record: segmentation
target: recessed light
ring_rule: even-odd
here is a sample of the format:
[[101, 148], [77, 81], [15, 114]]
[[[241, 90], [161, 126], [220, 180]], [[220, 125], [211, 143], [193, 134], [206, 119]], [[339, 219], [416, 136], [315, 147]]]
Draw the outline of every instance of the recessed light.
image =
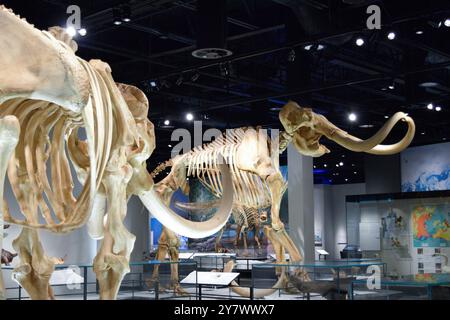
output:
[[348, 182], [348, 179], [346, 177], [345, 181]]
[[348, 119], [353, 122], [356, 121], [357, 117], [355, 113], [351, 113], [348, 115]]
[[387, 38], [390, 40], [394, 40], [396, 37], [396, 33], [391, 31], [391, 32], [388, 33]]
[[170, 148], [172, 148], [172, 145], [170, 144], [167, 146]]
[[87, 32], [88, 31], [84, 28], [82, 28], [77, 32], [82, 36], [86, 36]]
[[324, 164], [324, 167], [327, 168], [327, 164]]
[[359, 45], [359, 47], [363, 46], [365, 42], [363, 38], [357, 38], [355, 42], [358, 47]]
[[313, 45], [311, 44], [307, 44], [309, 45], [305, 45], [304, 48], [306, 51], [312, 50], [311, 49]]
[[416, 33], [418, 35], [422, 35], [424, 32], [421, 30], [417, 30]]
[[430, 102], [427, 106], [428, 111], [429, 110], [433, 110], [434, 109], [434, 105], [431, 103]]
[[386, 115], [385, 114], [384, 118], [387, 119], [390, 117]]
[[340, 161], [339, 166], [343, 166], [344, 164], [345, 163], [341, 162]]
[[425, 132], [421, 132], [421, 135], [425, 135]]
[[435, 110], [438, 112], [442, 110], [443, 109], [439, 106], [436, 106]]
[[168, 126], [169, 124], [170, 126], [170, 120], [165, 120], [164, 123], [164, 125]]
[[356, 171], [352, 172], [356, 175], [358, 173]]
[[188, 113], [187, 115], [186, 113], [186, 118], [188, 121], [192, 121], [194, 118], [193, 114], [192, 113]]
[[444, 24], [446, 27], [450, 27], [450, 18], [447, 18], [444, 22]]

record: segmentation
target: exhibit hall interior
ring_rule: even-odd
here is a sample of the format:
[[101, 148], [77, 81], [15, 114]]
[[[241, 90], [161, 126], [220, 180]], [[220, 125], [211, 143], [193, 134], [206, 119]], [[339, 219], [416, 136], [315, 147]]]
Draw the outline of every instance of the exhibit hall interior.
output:
[[[181, 308], [187, 303], [236, 301], [242, 305], [258, 303], [268, 312], [269, 302], [299, 304], [314, 300], [385, 300], [450, 300], [450, 1], [291, 0], [62, 0], [0, 0], [0, 300], [125, 300], [168, 301]], [[198, 309], [185, 308], [170, 314], [190, 314]]]

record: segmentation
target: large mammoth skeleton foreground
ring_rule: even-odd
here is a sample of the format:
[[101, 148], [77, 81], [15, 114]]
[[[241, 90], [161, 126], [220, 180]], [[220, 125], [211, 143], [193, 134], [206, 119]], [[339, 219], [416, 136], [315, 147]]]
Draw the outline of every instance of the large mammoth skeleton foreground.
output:
[[[138, 194], [152, 214], [178, 234], [193, 237], [204, 237], [213, 234], [222, 228], [230, 214], [233, 199], [230, 172], [226, 164], [220, 166], [224, 187], [223, 200], [217, 214], [211, 220], [199, 223], [185, 220], [170, 210], [153, 189], [153, 181], [146, 169], [146, 162], [155, 148], [153, 124], [147, 119], [148, 102], [144, 94], [135, 87], [114, 83], [109, 65], [98, 60], [85, 61], [75, 55], [77, 44], [61, 28], [55, 27], [45, 31], [38, 30], [3, 6], [0, 6], [0, 199], [0, 230], [5, 222], [23, 226], [23, 231], [12, 245], [19, 255], [20, 263], [13, 273], [13, 278], [28, 292], [32, 299], [50, 299], [52, 295], [49, 279], [54, 269], [54, 259], [46, 256], [37, 230], [45, 230], [56, 233], [67, 233], [87, 223], [90, 235], [95, 239], [103, 239], [100, 250], [94, 261], [94, 270], [99, 282], [101, 299], [115, 299], [124, 275], [129, 271], [129, 258], [136, 238], [123, 225], [129, 196]], [[6, 174], [21, 212], [11, 212], [10, 205], [2, 196]], [[75, 195], [74, 188], [75, 179], [82, 183], [82, 191]], [[0, 273], [0, 299], [5, 298], [3, 279]], [[77, 174], [72, 175], [71, 164]], [[0, 246], [3, 235], [0, 231]]]
[[[280, 139], [267, 136], [267, 131], [260, 128], [247, 127], [229, 130], [213, 142], [198, 147], [183, 155], [172, 158], [156, 168], [152, 174], [156, 175], [170, 165], [172, 171], [154, 187], [168, 205], [174, 192], [180, 188], [185, 194], [189, 191], [186, 178], [193, 177], [198, 179], [211, 193], [219, 198], [223, 191], [217, 167], [216, 154], [222, 154], [230, 165], [234, 195], [234, 206], [245, 206], [256, 210], [271, 206], [270, 217], [271, 224], [264, 227], [265, 234], [273, 246], [278, 262], [283, 264], [286, 250], [289, 254], [292, 262], [301, 262], [303, 258], [298, 248], [287, 233], [279, 216], [280, 205], [283, 194], [287, 188], [287, 183], [283, 178], [279, 168], [279, 154], [285, 151], [289, 143], [293, 143], [298, 152], [304, 155], [318, 157], [330, 152], [326, 147], [320, 144], [320, 138], [324, 136], [346, 148], [356, 152], [363, 152], [381, 155], [387, 155], [400, 152], [410, 144], [414, 136], [415, 128], [413, 120], [402, 112], [395, 113], [374, 136], [366, 140], [362, 140], [351, 135], [338, 128], [321, 115], [315, 114], [310, 108], [303, 108], [291, 101], [280, 110], [279, 118], [285, 130], [281, 132]], [[163, 259], [168, 251], [172, 260], [178, 260], [178, 244], [176, 234], [164, 227], [158, 250], [158, 257]], [[405, 121], [408, 126], [407, 134], [397, 143], [390, 145], [380, 145], [398, 121]], [[282, 275], [273, 290], [255, 291], [255, 297], [266, 296], [287, 283], [288, 276]], [[234, 286], [233, 291], [244, 296], [250, 296], [249, 288], [241, 288]], [[177, 282], [177, 275], [172, 275], [172, 281]]]

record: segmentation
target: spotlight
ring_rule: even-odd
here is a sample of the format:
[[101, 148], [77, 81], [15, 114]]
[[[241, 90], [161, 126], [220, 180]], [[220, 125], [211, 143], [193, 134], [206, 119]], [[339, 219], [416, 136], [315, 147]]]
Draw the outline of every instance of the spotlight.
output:
[[390, 117], [386, 115], [385, 114], [384, 118], [387, 119]]
[[422, 30], [417, 30], [416, 33], [417, 35], [421, 35], [425, 32]]
[[291, 49], [288, 54], [288, 58], [287, 58], [289, 62], [294, 62], [296, 57], [295, 51], [292, 49]]
[[327, 164], [324, 164], [324, 168], [327, 168]]
[[81, 28], [78, 32], [81, 36], [85, 36], [87, 34], [87, 30], [85, 28]]
[[357, 117], [356, 114], [352, 113], [351, 112], [348, 116], [348, 119], [353, 122], [356, 121]]
[[326, 47], [324, 45], [320, 44], [318, 44], [317, 49], [317, 51], [320, 51], [324, 49]]
[[180, 75], [178, 79], [176, 81], [176, 85], [179, 86], [182, 84], [184, 79], [183, 80], [183, 75]]
[[446, 27], [450, 27], [450, 18], [446, 18], [448, 19], [445, 19], [444, 24]]
[[429, 110], [433, 110], [434, 109], [434, 105], [431, 103], [430, 102], [427, 106], [428, 111]]
[[71, 26], [70, 26], [68, 27], [67, 27], [65, 31], [66, 31], [66, 33], [72, 37], [74, 37], [76, 34], [77, 33], [75, 28]]
[[200, 75], [198, 74], [200, 73], [196, 73], [191, 77], [191, 81], [193, 82], [197, 81]]
[[192, 113], [188, 113], [186, 114], [186, 118], [188, 121], [192, 121], [194, 118], [193, 114]]
[[170, 126], [170, 120], [165, 120], [164, 123], [164, 125], [168, 126], [169, 124]]
[[225, 63], [221, 63], [223, 64], [220, 64], [220, 72], [222, 77], [228, 77], [230, 75], [230, 71], [229, 64]]
[[131, 9], [130, 5], [124, 5], [122, 8], [122, 21], [125, 22], [130, 22], [131, 20]]
[[150, 81], [150, 86], [154, 88], [155, 87], [157, 86], [156, 81]]
[[396, 37], [396, 33], [392, 31], [388, 33], [387, 38], [390, 40], [394, 40]]
[[436, 106], [435, 110], [438, 112], [442, 110], [443, 109], [439, 106]]
[[395, 88], [395, 86], [394, 81], [393, 83], [388, 86], [388, 87], [390, 90], [394, 90]]
[[345, 163], [341, 162], [340, 161], [339, 166], [344, 166], [344, 164]]
[[172, 145], [170, 144], [167, 146], [170, 148], [172, 148]]
[[113, 8], [113, 23], [116, 25], [121, 25], [122, 23], [122, 13], [120, 9], [118, 8]]
[[363, 46], [365, 42], [363, 38], [362, 37], [358, 37], [360, 38], [357, 38], [355, 42], [357, 46], [361, 47], [362, 46]]
[[[308, 51], [312, 49], [311, 48], [314, 46], [311, 44], [306, 45], [304, 46], [304, 50]], [[294, 54], [295, 56], [295, 51]]]

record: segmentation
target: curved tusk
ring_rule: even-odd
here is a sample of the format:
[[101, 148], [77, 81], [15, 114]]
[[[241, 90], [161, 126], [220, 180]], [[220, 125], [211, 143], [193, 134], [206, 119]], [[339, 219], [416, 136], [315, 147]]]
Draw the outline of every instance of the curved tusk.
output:
[[154, 217], [155, 217], [166, 227], [177, 234], [191, 238], [202, 238], [210, 236], [221, 230], [228, 220], [231, 213], [233, 201], [233, 193], [231, 175], [229, 167], [225, 164], [219, 164], [219, 168], [221, 173], [223, 188], [222, 198], [218, 210], [214, 216], [208, 220], [203, 222], [195, 222], [185, 219], [178, 215], [165, 205], [153, 187], [150, 190], [142, 192], [139, 196], [144, 205]]
[[[255, 298], [261, 298], [270, 295], [274, 293], [278, 290], [284, 288], [284, 285], [287, 281], [286, 275], [283, 271], [278, 280], [271, 289], [254, 289], [253, 296]], [[234, 281], [230, 284], [230, 289], [235, 293], [243, 297], [250, 298], [250, 288], [245, 288], [240, 286]], [[230, 261], [224, 266], [223, 272], [232, 272], [234, 265], [234, 261]]]
[[[408, 147], [414, 137], [415, 131], [415, 125], [413, 119], [402, 112], [398, 112], [392, 116], [378, 132], [370, 138], [365, 140], [360, 139], [351, 135], [329, 123], [329, 124], [333, 130], [330, 132], [326, 132], [330, 130], [324, 130], [324, 135], [331, 140], [350, 150], [357, 152], [363, 152], [380, 155], [386, 155], [398, 153]], [[408, 126], [408, 130], [404, 137], [397, 143], [389, 145], [381, 145], [380, 143], [386, 138], [393, 128], [400, 120], [407, 122]]]

